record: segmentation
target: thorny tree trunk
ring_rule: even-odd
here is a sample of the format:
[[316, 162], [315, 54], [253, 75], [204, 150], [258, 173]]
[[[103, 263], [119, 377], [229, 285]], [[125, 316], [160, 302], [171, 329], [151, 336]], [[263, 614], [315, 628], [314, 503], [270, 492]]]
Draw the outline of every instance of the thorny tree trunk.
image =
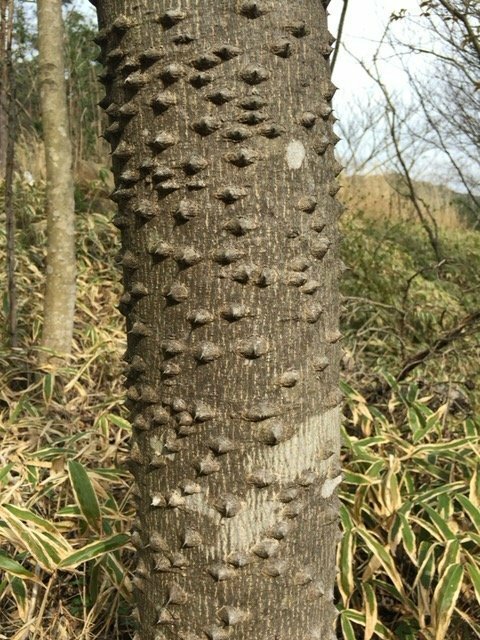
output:
[[47, 222], [47, 259], [42, 346], [46, 349], [41, 358], [43, 363], [47, 362], [52, 352], [62, 358], [70, 354], [72, 345], [73, 324], [75, 301], [75, 270], [74, 194], [72, 170], [72, 154], [67, 111], [63, 43], [63, 23], [61, 11], [61, 0], [38, 0], [39, 55], [42, 117], [46, 160], [47, 183], [46, 188]]
[[128, 325], [128, 397], [131, 402], [134, 434], [131, 456], [139, 511], [133, 538], [139, 553], [136, 584], [141, 639], [331, 640], [334, 622], [335, 543], [338, 536], [336, 487], [339, 483], [338, 292], [336, 175], [330, 102], [333, 92], [327, 61], [330, 45], [325, 10], [319, 0], [290, 1], [184, 0], [180, 3], [154, 0], [105, 0], [98, 4], [107, 94], [104, 105], [112, 121], [106, 133], [111, 142], [119, 212], [115, 222], [122, 232], [125, 291], [121, 303]]

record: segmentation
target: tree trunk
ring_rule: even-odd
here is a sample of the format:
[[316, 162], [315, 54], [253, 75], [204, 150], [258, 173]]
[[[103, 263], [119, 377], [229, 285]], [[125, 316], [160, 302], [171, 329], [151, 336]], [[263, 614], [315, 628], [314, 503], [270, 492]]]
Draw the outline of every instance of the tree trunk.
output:
[[[16, 219], [14, 197], [15, 138], [17, 121], [16, 114], [15, 79], [12, 50], [13, 32], [13, 0], [9, 0], [4, 11], [2, 6], [2, 21], [8, 14], [8, 29], [6, 29], [4, 59], [6, 70], [0, 90], [0, 151], [0, 170], [4, 179], [4, 199], [6, 235], [7, 294], [8, 298], [8, 307], [7, 328], [10, 347], [14, 348], [18, 346], [17, 320], [16, 254], [15, 236], [16, 232]], [[6, 115], [6, 127], [4, 131], [3, 112], [4, 107]], [[2, 150], [2, 144], [6, 146]]]
[[46, 364], [54, 353], [51, 363], [58, 363], [71, 353], [75, 299], [75, 249], [74, 192], [72, 170], [72, 154], [67, 110], [63, 42], [63, 23], [61, 11], [61, 0], [38, 0], [39, 53], [42, 119], [46, 159], [47, 253], [46, 284], [44, 307], [44, 321], [42, 345], [45, 349], [40, 360]]
[[11, 64], [12, 51], [11, 50], [13, 23], [13, 2], [10, 0], [0, 0], [0, 181], [4, 180], [6, 175], [7, 155], [7, 149], [9, 137], [8, 124], [12, 88], [9, 84], [9, 64]]
[[336, 176], [330, 103], [333, 92], [327, 58], [331, 48], [324, 8], [319, 0], [290, 1], [183, 0], [180, 5], [162, 0], [103, 0], [98, 7], [107, 94], [105, 105], [112, 122], [105, 132], [111, 142], [119, 212], [115, 220], [122, 233], [125, 292], [120, 303], [128, 326], [127, 383], [134, 432], [131, 456], [138, 510], [133, 539], [140, 555], [135, 579], [141, 640], [167, 639], [328, 640], [334, 637], [335, 544], [338, 534], [336, 487], [339, 483], [338, 282]]

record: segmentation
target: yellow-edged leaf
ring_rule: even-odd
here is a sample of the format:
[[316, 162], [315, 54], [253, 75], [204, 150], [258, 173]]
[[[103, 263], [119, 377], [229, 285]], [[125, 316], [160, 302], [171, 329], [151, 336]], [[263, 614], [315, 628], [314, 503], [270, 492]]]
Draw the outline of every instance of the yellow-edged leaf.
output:
[[95, 490], [87, 472], [81, 463], [71, 460], [68, 463], [68, 471], [76, 502], [82, 514], [89, 525], [98, 533], [101, 529], [101, 514], [98, 499]]
[[55, 570], [57, 565], [56, 556], [52, 557], [49, 549], [36, 534], [35, 530], [29, 527], [18, 518], [7, 510], [4, 506], [0, 506], [0, 515], [6, 523], [8, 528], [13, 532], [19, 545], [26, 549], [38, 564], [47, 571], [51, 572]]
[[357, 529], [358, 534], [362, 537], [366, 545], [383, 567], [386, 573], [399, 592], [403, 595], [404, 593], [404, 588], [403, 581], [396, 567], [393, 559], [383, 545], [368, 531], [362, 528]]
[[448, 637], [447, 633], [463, 580], [464, 570], [463, 566], [458, 563], [448, 567], [442, 576], [438, 583], [433, 596], [432, 607], [432, 622], [431, 627], [435, 640], [443, 640]]
[[107, 538], [95, 541], [72, 553], [63, 559], [59, 566], [65, 570], [73, 569], [80, 564], [91, 560], [113, 551], [120, 549], [129, 541], [130, 537], [126, 534], [116, 534]]
[[339, 570], [338, 585], [345, 606], [348, 605], [348, 602], [355, 589], [354, 576], [353, 572], [354, 566], [354, 553], [355, 535], [351, 529], [347, 529], [344, 533], [338, 547], [338, 562]]
[[0, 570], [1, 570], [13, 576], [23, 579], [27, 579], [40, 582], [34, 573], [33, 573], [27, 569], [20, 563], [13, 558], [12, 558], [2, 551], [0, 551]]
[[471, 582], [474, 589], [477, 601], [480, 605], [480, 570], [478, 566], [472, 563], [467, 563], [466, 566], [467, 572], [469, 576]]
[[364, 607], [365, 609], [365, 619], [364, 640], [371, 640], [375, 632], [378, 620], [378, 605], [374, 589], [370, 583], [364, 583], [362, 586]]

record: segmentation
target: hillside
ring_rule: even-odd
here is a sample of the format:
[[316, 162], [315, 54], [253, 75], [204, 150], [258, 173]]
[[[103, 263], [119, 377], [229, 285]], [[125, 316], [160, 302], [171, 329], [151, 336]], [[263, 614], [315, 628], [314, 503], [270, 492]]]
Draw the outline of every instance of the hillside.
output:
[[[415, 223], [418, 218], [408, 187], [403, 177], [398, 174], [372, 174], [368, 175], [343, 175], [341, 197], [343, 202], [350, 210], [363, 212], [367, 214], [370, 219], [387, 219], [391, 221], [398, 220]], [[427, 219], [430, 215], [442, 229], [453, 229], [468, 228], [470, 219], [466, 216], [468, 197], [458, 193], [443, 185], [432, 184], [428, 182], [414, 181], [415, 193], [418, 205]]]

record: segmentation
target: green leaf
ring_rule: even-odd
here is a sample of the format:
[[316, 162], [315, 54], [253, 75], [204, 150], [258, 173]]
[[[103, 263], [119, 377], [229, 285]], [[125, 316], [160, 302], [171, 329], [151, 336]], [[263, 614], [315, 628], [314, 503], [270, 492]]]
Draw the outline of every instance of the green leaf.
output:
[[472, 563], [467, 563], [466, 565], [467, 571], [474, 589], [477, 601], [480, 605], [480, 572], [479, 567]]
[[340, 504], [340, 514], [341, 524], [344, 531], [348, 531], [348, 530], [353, 528], [354, 524], [352, 520], [351, 515], [348, 509], [346, 508], [344, 504]]
[[67, 570], [73, 569], [80, 564], [121, 548], [126, 545], [130, 538], [130, 536], [126, 534], [116, 534], [111, 537], [96, 541], [87, 545], [80, 549], [75, 551], [63, 559], [59, 566]]
[[95, 491], [87, 472], [81, 463], [69, 459], [68, 466], [68, 471], [76, 502], [87, 523], [97, 532], [101, 532], [101, 514], [98, 499]]
[[6, 504], [2, 506], [10, 513], [20, 519], [33, 524], [41, 529], [57, 534], [59, 533], [55, 526], [47, 520], [38, 515], [31, 511], [25, 508], [10, 504]]
[[408, 407], [408, 423], [412, 432], [413, 436], [413, 441], [414, 443], [421, 439], [421, 435], [425, 425], [424, 420], [422, 423], [422, 418], [417, 412], [414, 407]]
[[348, 617], [347, 612], [341, 612], [341, 624], [343, 636], [344, 640], [356, 640], [356, 636], [352, 625]]
[[447, 522], [432, 508], [428, 505], [423, 503], [422, 505], [425, 510], [428, 514], [432, 523], [435, 527], [444, 540], [452, 540], [456, 539], [456, 535], [450, 528]]
[[458, 563], [460, 559], [460, 543], [457, 539], [448, 541], [446, 545], [441, 559], [437, 562], [437, 566], [438, 574], [442, 576], [449, 566], [453, 565]]
[[461, 494], [455, 496], [455, 498], [460, 504], [468, 515], [472, 523], [476, 529], [479, 534], [480, 532], [480, 510], [465, 496]]
[[338, 549], [338, 565], [340, 570], [338, 578], [339, 582], [338, 586], [341, 593], [344, 605], [347, 605], [349, 600], [355, 589], [354, 574], [353, 575], [354, 561], [355, 535], [351, 529], [347, 529], [341, 539]]
[[400, 519], [401, 525], [401, 538], [403, 546], [406, 552], [412, 561], [415, 565], [417, 564], [416, 549], [416, 538], [413, 530], [411, 527], [407, 518], [404, 514], [399, 511], [396, 516]]
[[46, 373], [43, 378], [42, 385], [43, 398], [46, 405], [48, 406], [52, 399], [55, 386], [55, 373]]
[[374, 634], [378, 620], [378, 606], [375, 592], [371, 584], [367, 582], [362, 585], [364, 606], [365, 610], [365, 627], [364, 640], [371, 640]]
[[35, 574], [28, 570], [21, 564], [12, 558], [2, 551], [0, 551], [0, 569], [10, 574], [19, 578], [26, 579], [37, 580]]
[[129, 421], [119, 416], [111, 413], [107, 415], [107, 419], [114, 425], [121, 429], [125, 430], [130, 433], [133, 430]]
[[17, 611], [19, 616], [22, 621], [26, 621], [28, 614], [28, 608], [29, 604], [28, 599], [28, 591], [23, 579], [16, 577], [10, 578], [10, 585], [11, 591], [13, 595], [17, 605]]
[[443, 640], [448, 637], [447, 633], [463, 580], [464, 570], [462, 564], [454, 564], [447, 569], [438, 583], [433, 596], [432, 607], [432, 630], [435, 640]]
[[[341, 616], [343, 616], [354, 623], [365, 627], [366, 622], [365, 620], [365, 616], [359, 612], [353, 609], [349, 609], [342, 612]], [[382, 623], [378, 622], [375, 629], [377, 636], [383, 640], [397, 640], [391, 633]]]
[[432, 583], [436, 570], [436, 565], [435, 550], [439, 547], [438, 543], [431, 544], [431, 542], [423, 541], [419, 547], [419, 567], [417, 575], [414, 582], [414, 588], [419, 582], [424, 589], [429, 589]]
[[466, 436], [473, 437], [479, 438], [478, 437], [480, 434], [480, 424], [474, 420], [470, 418], [467, 418], [464, 424]]
[[480, 463], [477, 463], [470, 482], [469, 491], [469, 498], [471, 502], [475, 505], [480, 504]]
[[357, 486], [364, 485], [369, 486], [379, 482], [380, 478], [377, 480], [372, 480], [372, 478], [367, 475], [365, 475], [346, 470], [344, 473], [344, 478], [343, 482], [349, 484]]
[[14, 515], [7, 510], [4, 506], [0, 506], [0, 515], [5, 521], [8, 527], [15, 535], [19, 542], [31, 555], [40, 566], [50, 573], [56, 569], [57, 561], [57, 553], [54, 558], [50, 553], [50, 549], [43, 542], [43, 540], [36, 535], [34, 530], [30, 528]]
[[1, 484], [5, 484], [8, 475], [11, 470], [14, 466], [14, 463], [9, 463], [0, 469], [0, 482]]
[[399, 593], [404, 594], [404, 588], [403, 581], [396, 567], [393, 559], [383, 545], [368, 531], [362, 528], [357, 529], [358, 534], [362, 537], [370, 551], [378, 560], [382, 565], [386, 573], [399, 592]]

